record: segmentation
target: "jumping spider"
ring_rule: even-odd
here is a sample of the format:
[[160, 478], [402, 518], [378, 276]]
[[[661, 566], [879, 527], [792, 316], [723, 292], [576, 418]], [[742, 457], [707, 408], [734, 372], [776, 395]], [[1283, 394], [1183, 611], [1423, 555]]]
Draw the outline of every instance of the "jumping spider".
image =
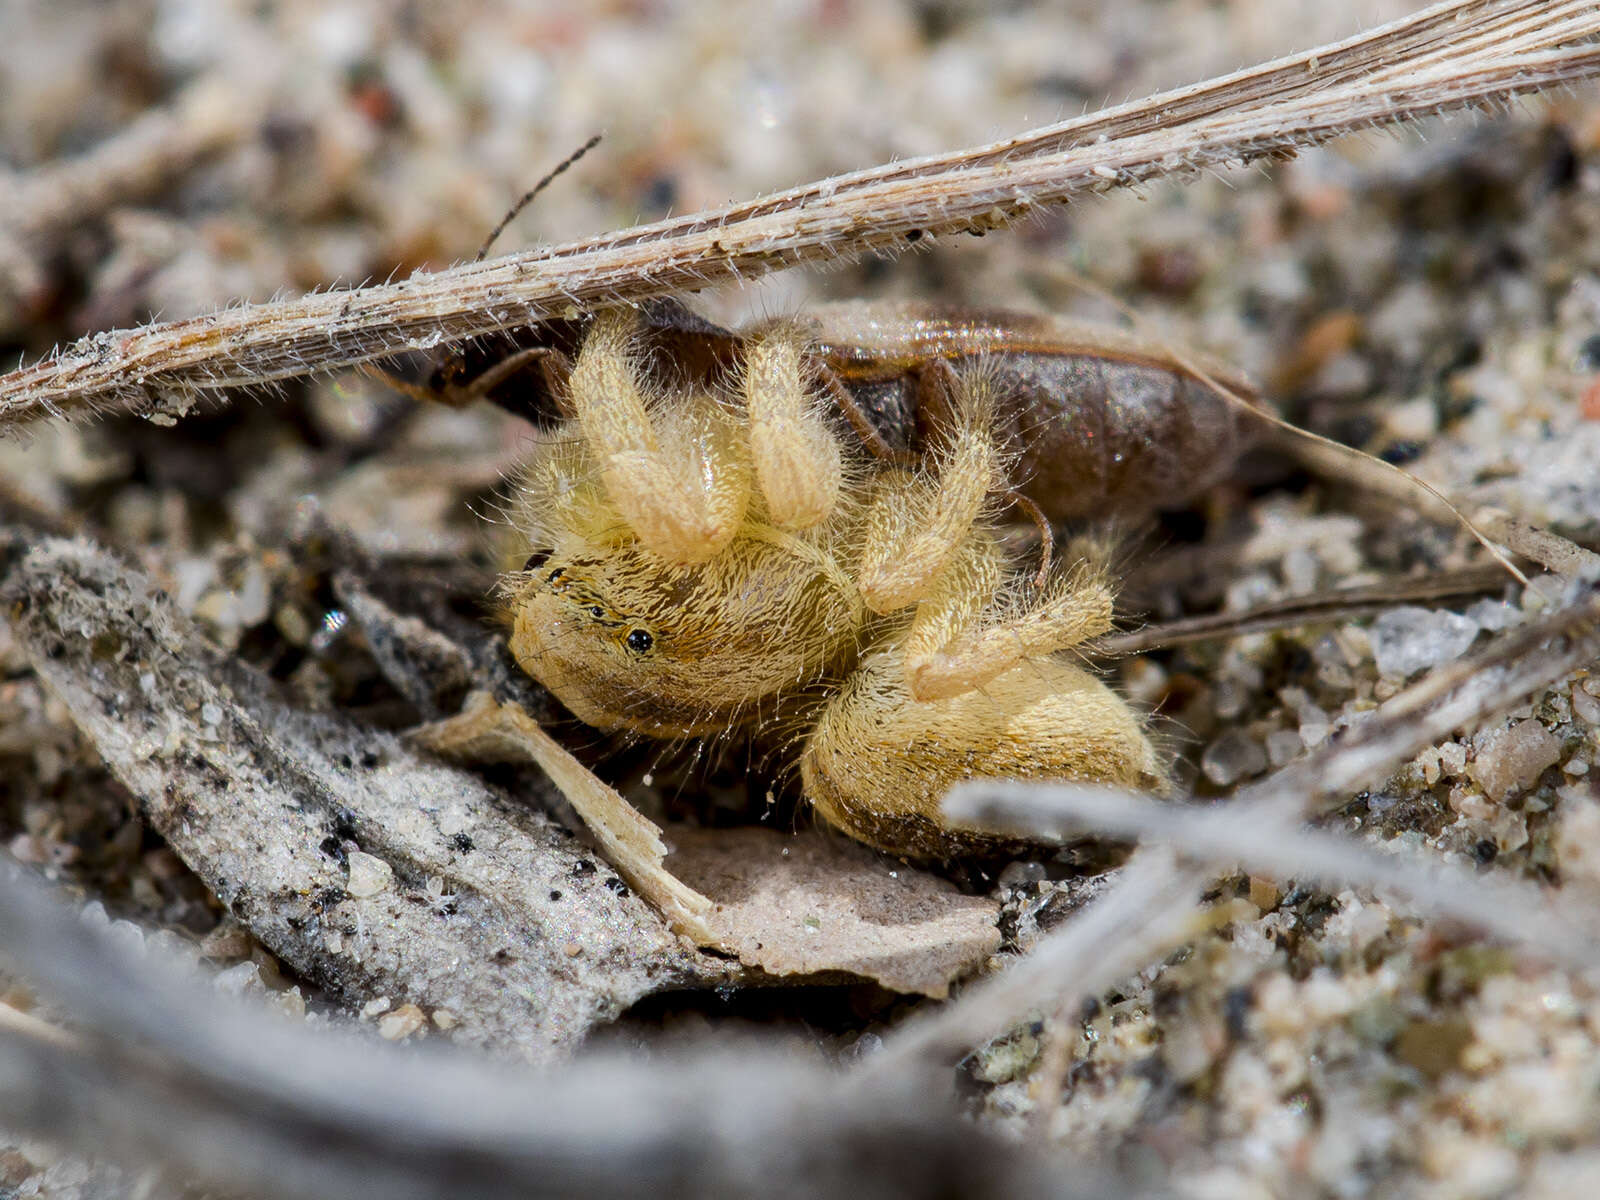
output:
[[[924, 859], [998, 847], [992, 834], [950, 826], [938, 805], [953, 783], [975, 777], [1083, 780], [1161, 791], [1166, 772], [1140, 714], [1066, 652], [1112, 628], [1113, 587], [1101, 562], [1051, 563], [1051, 521], [1106, 505], [1147, 508], [1210, 482], [1236, 449], [1235, 412], [1223, 398], [1156, 350], [1119, 335], [1021, 315], [843, 305], [810, 322], [772, 322], [737, 336], [704, 324], [676, 305], [608, 312], [565, 332], [576, 361], [552, 343], [515, 351], [462, 386], [463, 359], [452, 364], [451, 402], [500, 392], [545, 421], [513, 496], [499, 597], [517, 663], [588, 725], [662, 739], [719, 736], [736, 729], [776, 738], [797, 762], [804, 795], [821, 820], [884, 852]], [[422, 735], [436, 750], [477, 758], [513, 743], [551, 771], [623, 871], [684, 924], [702, 899], [662, 872], [656, 830], [520, 714], [484, 701]], [[1042, 526], [1041, 564], [1019, 561], [999, 536], [1002, 509], [1017, 504]], [[707, 363], [697, 371], [660, 359], [691, 348]]]

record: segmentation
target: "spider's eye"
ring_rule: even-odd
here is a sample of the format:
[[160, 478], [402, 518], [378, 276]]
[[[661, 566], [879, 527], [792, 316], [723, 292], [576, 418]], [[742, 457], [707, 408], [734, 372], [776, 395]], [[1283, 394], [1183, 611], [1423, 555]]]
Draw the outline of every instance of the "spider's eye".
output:
[[533, 572], [540, 568], [550, 556], [551, 550], [537, 550], [530, 554], [522, 566], [522, 572]]
[[641, 654], [649, 651], [653, 645], [653, 638], [647, 630], [635, 628], [627, 635], [626, 644], [631, 651]]

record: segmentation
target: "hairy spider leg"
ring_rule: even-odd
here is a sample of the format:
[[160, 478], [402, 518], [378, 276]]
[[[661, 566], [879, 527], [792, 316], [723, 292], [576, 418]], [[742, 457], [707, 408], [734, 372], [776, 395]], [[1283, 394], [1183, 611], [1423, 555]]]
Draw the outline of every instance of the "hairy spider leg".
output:
[[1017, 598], [1001, 594], [1008, 576], [1000, 549], [987, 534], [977, 533], [927, 597], [918, 604], [904, 642], [907, 688], [917, 701], [945, 699], [986, 686], [999, 675], [1028, 660], [1044, 657], [1111, 630], [1115, 594], [1102, 570], [1083, 562], [1070, 571], [1054, 571], [1042, 588], [1030, 588]]
[[981, 687], [1018, 664], [1077, 644], [1110, 629], [1114, 593], [1103, 574], [1084, 565], [1070, 572], [1052, 571], [1025, 601], [1002, 600], [1001, 593], [1009, 575], [998, 548], [981, 526], [989, 494], [1005, 491], [1005, 461], [992, 432], [994, 406], [981, 374], [959, 373], [940, 362], [941, 381], [953, 418], [931, 473], [885, 472], [868, 512], [857, 578], [866, 605], [882, 615], [915, 605], [915, 613], [904, 642], [906, 683], [910, 695], [921, 702], [947, 698]]
[[633, 358], [634, 314], [628, 310], [602, 312], [596, 319], [580, 351], [569, 382], [570, 401], [584, 435], [601, 464], [600, 474], [607, 494], [641, 543], [667, 560], [698, 564], [711, 558], [727, 545], [742, 524], [749, 495], [749, 465], [735, 417], [709, 396], [687, 397], [683, 403], [666, 404], [643, 394]]
[[867, 607], [878, 614], [892, 613], [917, 603], [933, 591], [982, 515], [988, 495], [1003, 486], [1004, 458], [992, 434], [993, 404], [982, 386], [966, 387], [956, 380], [951, 424], [944, 432], [944, 445], [929, 452], [932, 469], [915, 471], [891, 469], [880, 474], [867, 513], [856, 573], [857, 585]]
[[836, 509], [843, 481], [840, 445], [826, 424], [821, 405], [804, 384], [804, 343], [793, 331], [780, 328], [757, 337], [745, 354], [744, 393], [750, 423], [749, 436], [756, 477], [772, 523], [782, 529], [806, 529], [826, 520]]

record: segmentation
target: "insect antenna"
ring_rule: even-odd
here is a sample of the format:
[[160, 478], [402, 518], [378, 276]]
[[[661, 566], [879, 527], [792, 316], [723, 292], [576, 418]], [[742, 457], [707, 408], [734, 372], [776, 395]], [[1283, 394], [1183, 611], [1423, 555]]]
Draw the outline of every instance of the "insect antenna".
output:
[[517, 201], [488, 235], [475, 256], [474, 262], [482, 262], [487, 256], [494, 243], [514, 219], [552, 182], [574, 165], [602, 140], [602, 135], [596, 133], [542, 178]]
[[[373, 363], [362, 363], [359, 370], [389, 388], [418, 401], [461, 407], [485, 396], [502, 382], [531, 363], [540, 363], [547, 369], [552, 357], [560, 357], [551, 347], [530, 347], [512, 354], [467, 383], [457, 382], [465, 374], [466, 362], [464, 348], [458, 345], [436, 370], [443, 386], [438, 388], [411, 382]], [[568, 156], [522, 196], [491, 231], [477, 252], [473, 263], [482, 262], [505, 229], [541, 192], [600, 142], [601, 135], [595, 134]]]

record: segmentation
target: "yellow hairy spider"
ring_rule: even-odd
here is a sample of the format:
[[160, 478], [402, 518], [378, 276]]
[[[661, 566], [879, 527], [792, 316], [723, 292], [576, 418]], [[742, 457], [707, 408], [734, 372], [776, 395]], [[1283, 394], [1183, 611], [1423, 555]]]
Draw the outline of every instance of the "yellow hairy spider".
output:
[[[1154, 351], [1104, 330], [1091, 334], [1037, 317], [845, 307], [831, 327], [852, 329], [854, 345], [818, 344], [830, 326], [773, 323], [741, 337], [689, 324], [680, 309], [655, 324], [691, 347], [723, 337], [728, 368], [712, 376], [651, 369], [641, 316], [631, 310], [601, 312], [581, 334], [574, 362], [544, 346], [503, 361], [538, 365], [556, 420], [545, 423], [513, 496], [500, 597], [517, 663], [587, 725], [663, 739], [788, 730], [804, 796], [820, 820], [877, 849], [924, 860], [999, 847], [995, 836], [949, 825], [939, 800], [965, 778], [1066, 779], [1161, 790], [1166, 773], [1139, 714], [1067, 652], [1112, 628], [1113, 590], [1103, 566], [1088, 561], [1024, 568], [998, 539], [1000, 504], [1015, 499], [1042, 521], [1074, 507], [1070, 499], [1048, 515], [1014, 490], [1024, 472], [1058, 488], [1065, 477], [1095, 480], [1077, 489], [1076, 512], [1160, 470], [1164, 443], [1183, 444], [1158, 422], [1181, 422], [1186, 439], [1230, 440], [1232, 410]], [[537, 759], [565, 790], [622, 872], [685, 925], [704, 900], [661, 871], [659, 832], [520, 713], [484, 700], [421, 735], [434, 748], [461, 757], [491, 757], [510, 746]], [[913, 412], [894, 418], [917, 426], [915, 453], [883, 445], [884, 415], [863, 412], [860, 388], [893, 375], [915, 377]], [[1005, 358], [1028, 363], [1052, 396], [1044, 425], [1038, 398], [1001, 376]], [[501, 365], [450, 398], [456, 403], [500, 386], [511, 369]], [[1023, 448], [1024, 434], [1058, 454], [1052, 463]]]

